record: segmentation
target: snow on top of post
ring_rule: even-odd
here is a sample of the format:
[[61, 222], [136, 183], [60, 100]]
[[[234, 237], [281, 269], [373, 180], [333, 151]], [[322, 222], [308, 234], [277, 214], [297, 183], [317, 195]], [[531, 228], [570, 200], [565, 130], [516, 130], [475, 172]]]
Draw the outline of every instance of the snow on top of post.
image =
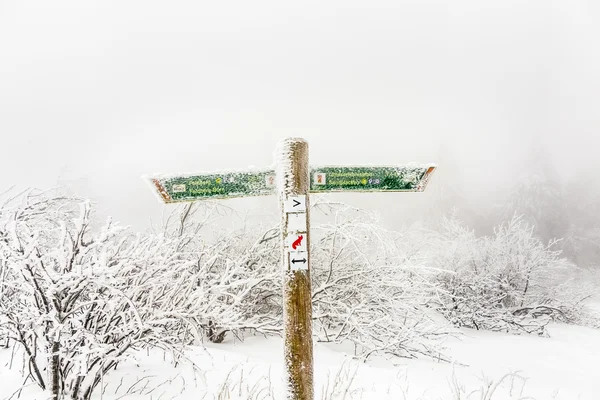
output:
[[310, 165], [311, 170], [316, 170], [320, 168], [329, 168], [333, 167], [342, 168], [390, 168], [394, 169], [401, 168], [426, 168], [433, 167], [437, 168], [439, 166], [437, 164], [432, 162], [428, 163], [424, 163], [408, 162], [409, 163], [395, 164], [375, 164], [371, 163], [351, 164], [322, 164]]
[[308, 143], [304, 138], [287, 138], [278, 142], [276, 146], [274, 155], [276, 175], [276, 188], [279, 198], [287, 198], [288, 195], [294, 194], [294, 184], [291, 169], [292, 171], [293, 158], [292, 149], [295, 143]]

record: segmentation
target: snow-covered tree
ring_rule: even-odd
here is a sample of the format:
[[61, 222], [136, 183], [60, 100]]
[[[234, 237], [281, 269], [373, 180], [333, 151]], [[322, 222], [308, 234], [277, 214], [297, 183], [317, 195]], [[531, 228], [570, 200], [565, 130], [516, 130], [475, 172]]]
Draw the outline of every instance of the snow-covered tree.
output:
[[203, 306], [189, 311], [211, 317], [198, 319], [199, 326], [203, 329], [210, 341], [218, 343], [222, 342], [229, 331], [236, 338], [241, 339], [246, 332], [279, 334], [281, 330], [281, 318], [282, 310], [278, 236], [279, 226], [241, 224], [239, 228], [228, 230], [217, 228], [220, 218], [232, 216], [232, 209], [215, 202], [197, 202], [183, 205], [172, 212], [163, 227], [165, 236], [173, 238], [181, 238], [181, 244], [178, 250], [196, 258], [196, 269], [203, 272], [197, 284], [206, 297], [199, 304]]
[[570, 224], [570, 228], [565, 237], [565, 246], [569, 255], [577, 265], [586, 268], [596, 268], [600, 269], [600, 190], [598, 185], [593, 184], [595, 178], [594, 171], [582, 171], [582, 173], [568, 183], [565, 188], [565, 197], [567, 201], [568, 213]]
[[[34, 191], [5, 201], [0, 207], [0, 345], [17, 344], [23, 351], [27, 377], [49, 391], [53, 398], [89, 399], [104, 375], [129, 356], [131, 350], [146, 346], [160, 346], [179, 354], [182, 346], [207, 339], [218, 344], [229, 334], [241, 340], [248, 334], [280, 334], [282, 330], [282, 272], [278, 225], [246, 225], [228, 232], [212, 228], [215, 220], [225, 209], [211, 203], [182, 206], [159, 233], [133, 234], [111, 220], [99, 224], [92, 219], [92, 203], [81, 199]], [[580, 304], [588, 288], [579, 289], [570, 279], [575, 267], [564, 259], [552, 240], [545, 244], [534, 234], [534, 227], [518, 216], [497, 227], [492, 236], [478, 237], [455, 218], [445, 219], [439, 232], [416, 225], [402, 232], [386, 231], [374, 216], [343, 204], [317, 201], [312, 204], [311, 259], [314, 331], [317, 340], [354, 343], [357, 356], [364, 357], [377, 353], [406, 357], [441, 355], [440, 341], [452, 330], [437, 317], [440, 313], [455, 325], [484, 329], [544, 333], [544, 316], [580, 323], [587, 317]]]
[[535, 235], [533, 227], [520, 216], [515, 216], [509, 221], [498, 226], [493, 237], [476, 237], [472, 231], [454, 219], [446, 219], [444, 230], [430, 239], [436, 249], [429, 263], [434, 267], [450, 269], [452, 273], [441, 273], [437, 279], [443, 289], [436, 307], [455, 325], [480, 329], [543, 334], [550, 317], [570, 322], [576, 322], [576, 310], [588, 293], [568, 283], [576, 267], [560, 255], [561, 251], [555, 249], [556, 240], [545, 244]]
[[442, 349], [440, 342], [448, 332], [448, 328], [432, 318], [425, 306], [435, 291], [430, 283], [433, 272], [421, 264], [418, 255], [409, 256], [397, 242], [402, 239], [397, 233], [386, 231], [374, 217], [367, 213], [345, 205], [329, 203], [320, 203], [315, 205], [316, 210], [325, 210], [330, 216], [330, 222], [313, 227], [312, 238], [312, 264], [314, 333], [320, 341], [354, 343], [357, 356], [367, 357], [371, 354], [388, 354], [400, 357], [415, 357], [421, 354], [440, 358]]
[[[520, 174], [515, 175], [515, 183], [509, 193], [505, 202], [499, 211], [499, 222], [510, 220], [514, 215], [519, 215], [532, 226], [535, 234], [542, 242], [547, 243], [559, 238], [565, 238], [572, 227], [568, 199], [562, 174], [553, 164], [550, 157], [542, 144], [536, 143], [535, 147], [531, 149], [527, 164], [522, 167]], [[572, 256], [570, 246], [565, 240], [555, 243], [555, 248], [563, 250], [565, 256]]]
[[[447, 329], [433, 322], [424, 306], [433, 291], [427, 281], [428, 270], [421, 265], [414, 265], [418, 260], [418, 251], [409, 257], [399, 244], [397, 234], [385, 230], [373, 216], [361, 210], [342, 204], [317, 200], [312, 206], [311, 247], [311, 275], [313, 291], [313, 314], [314, 332], [318, 340], [355, 343], [357, 355], [365, 357], [374, 353], [385, 353], [405, 357], [412, 357], [423, 354], [439, 357], [441, 348], [437, 346]], [[213, 240], [220, 245], [218, 252], [213, 251], [214, 259], [212, 267], [203, 284], [214, 288], [227, 285], [241, 288], [234, 297], [241, 300], [239, 307], [246, 315], [238, 321], [231, 319], [227, 313], [213, 321], [216, 335], [220, 340], [226, 331], [233, 331], [237, 337], [255, 326], [263, 333], [281, 333], [282, 272], [278, 226], [244, 225], [242, 229], [226, 232]], [[210, 242], [200, 239], [208, 227], [205, 223], [213, 205], [182, 206], [170, 220], [170, 231], [173, 235], [186, 231], [194, 232], [195, 239], [187, 248], [201, 249]], [[259, 284], [250, 290], [241, 290], [252, 275]], [[247, 318], [260, 316], [266, 325], [250, 325]], [[215, 288], [212, 293], [221, 294]]]
[[234, 246], [238, 238], [234, 237], [199, 250], [187, 251], [186, 247], [192, 240], [186, 235], [179, 236], [128, 234], [124, 228], [108, 221], [98, 229], [92, 229], [91, 203], [79, 199], [32, 192], [0, 208], [0, 334], [21, 347], [25, 355], [27, 376], [50, 392], [53, 398], [89, 399], [102, 377], [129, 355], [129, 351], [144, 346], [159, 346], [177, 351], [176, 345], [194, 340], [198, 342], [205, 336], [215, 340], [215, 330], [224, 327], [229, 330], [252, 329], [264, 332], [273, 329], [273, 309], [262, 310], [266, 305], [251, 295], [271, 289], [269, 273], [263, 275], [264, 262], [271, 254], [257, 243], [255, 247], [242, 245], [243, 251]]
[[537, 235], [545, 242], [558, 238], [565, 237], [570, 227], [568, 209], [561, 184], [554, 179], [542, 175], [535, 171], [531, 175], [519, 182], [513, 189], [503, 211], [503, 219], [508, 221], [514, 214], [521, 215], [533, 226]]

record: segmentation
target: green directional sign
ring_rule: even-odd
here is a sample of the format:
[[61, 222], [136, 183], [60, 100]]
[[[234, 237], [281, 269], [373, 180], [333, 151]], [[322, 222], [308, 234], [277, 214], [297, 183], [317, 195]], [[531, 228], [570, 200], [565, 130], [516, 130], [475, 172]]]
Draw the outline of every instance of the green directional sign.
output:
[[241, 171], [208, 173], [183, 176], [181, 175], [146, 177], [147, 181], [157, 190], [162, 200], [167, 203], [208, 199], [218, 199], [270, 195], [275, 193], [275, 170], [267, 169], [256, 171]]
[[[234, 171], [207, 173], [201, 173], [189, 175], [163, 175], [145, 178], [158, 192], [163, 202], [169, 203], [202, 200], [207, 199], [219, 199], [271, 195], [275, 194], [275, 170], [271, 168], [252, 171]], [[423, 192], [430, 176], [435, 169], [435, 165], [408, 165], [406, 166], [326, 166], [310, 168], [310, 192], [314, 193], [323, 192], [375, 192], [379, 191], [394, 192]]]
[[419, 192], [424, 190], [430, 176], [435, 169], [435, 165], [416, 166], [327, 166], [311, 168], [310, 192], [352, 192], [357, 191], [374, 192], [378, 191], [407, 192]]

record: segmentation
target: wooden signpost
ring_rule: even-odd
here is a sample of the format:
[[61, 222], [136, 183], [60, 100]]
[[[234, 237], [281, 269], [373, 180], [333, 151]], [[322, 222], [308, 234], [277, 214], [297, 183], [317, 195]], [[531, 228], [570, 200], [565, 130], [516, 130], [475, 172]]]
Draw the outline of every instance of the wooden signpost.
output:
[[309, 193], [348, 192], [423, 192], [436, 166], [432, 164], [395, 166], [331, 166], [309, 167], [308, 143], [302, 138], [289, 138], [280, 142], [277, 148], [274, 168], [256, 170], [212, 172], [185, 175], [181, 174], [148, 176], [144, 177], [164, 203], [186, 202], [207, 199], [221, 199], [278, 194], [281, 213], [281, 238], [283, 279], [284, 351], [286, 400], [314, 400], [311, 284], [310, 277], [310, 202]]

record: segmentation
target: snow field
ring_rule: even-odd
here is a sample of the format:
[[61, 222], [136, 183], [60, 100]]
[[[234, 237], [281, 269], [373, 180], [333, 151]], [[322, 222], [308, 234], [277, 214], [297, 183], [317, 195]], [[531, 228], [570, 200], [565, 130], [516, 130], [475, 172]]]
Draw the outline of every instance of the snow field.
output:
[[[583, 327], [552, 324], [549, 329], [551, 337], [519, 336], [463, 329], [461, 338], [452, 338], [447, 342], [448, 352], [455, 360], [454, 364], [421, 359], [415, 360], [374, 358], [365, 363], [351, 359], [351, 349], [338, 345], [315, 343], [315, 399], [432, 400], [506, 400], [525, 399], [548, 400], [597, 400], [600, 392], [600, 371], [596, 366], [600, 348], [600, 331]], [[282, 359], [282, 339], [251, 337], [242, 343], [229, 341], [224, 343], [191, 348], [185, 355], [190, 358], [174, 366], [172, 356], [159, 350], [141, 351], [135, 354], [135, 360], [122, 365], [103, 382], [103, 390], [95, 394], [94, 399], [110, 400], [125, 399], [183, 399], [281, 399]], [[0, 399], [42, 400], [47, 397], [33, 384], [14, 394], [24, 381], [18, 370], [22, 367], [19, 356], [14, 357], [10, 369], [11, 349], [2, 349], [0, 353]]]

